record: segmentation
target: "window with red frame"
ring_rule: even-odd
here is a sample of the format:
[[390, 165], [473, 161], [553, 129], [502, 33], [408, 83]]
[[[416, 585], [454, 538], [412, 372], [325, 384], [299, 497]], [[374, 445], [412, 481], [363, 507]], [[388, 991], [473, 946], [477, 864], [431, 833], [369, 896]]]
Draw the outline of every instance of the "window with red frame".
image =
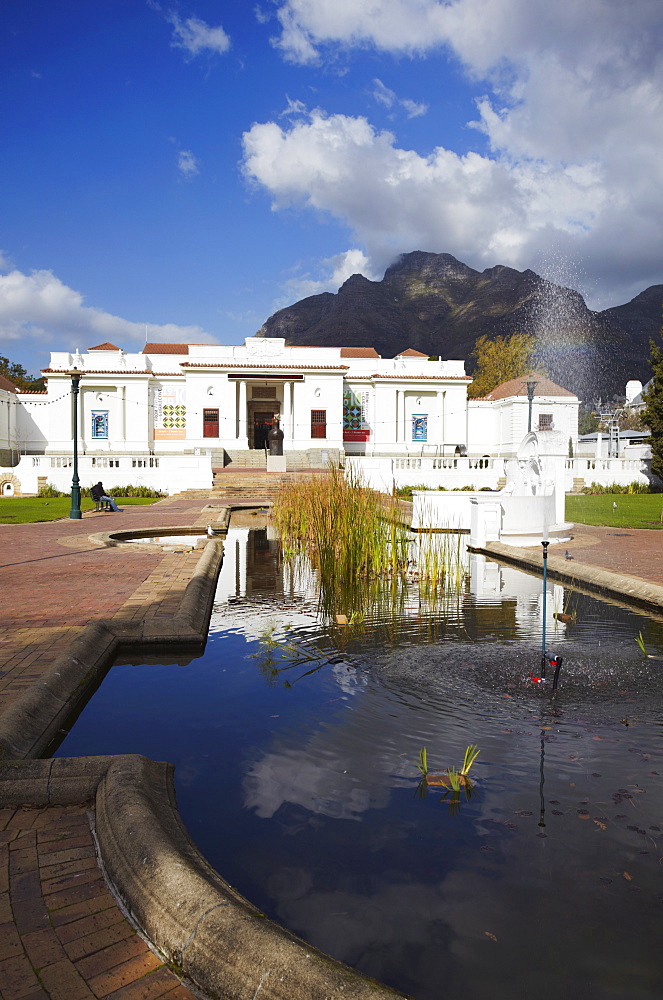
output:
[[311, 438], [326, 438], [326, 410], [311, 410]]

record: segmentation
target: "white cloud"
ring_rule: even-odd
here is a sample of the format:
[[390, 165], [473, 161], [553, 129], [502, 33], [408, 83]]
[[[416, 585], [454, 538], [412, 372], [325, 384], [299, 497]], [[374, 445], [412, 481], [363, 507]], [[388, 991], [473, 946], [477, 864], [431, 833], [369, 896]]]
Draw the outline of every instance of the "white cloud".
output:
[[[0, 276], [0, 342], [29, 338], [45, 344], [53, 343], [57, 350], [92, 347], [101, 342], [109, 341], [129, 351], [141, 350], [145, 342], [146, 324], [127, 320], [84, 304], [83, 296], [63, 283], [49, 270], [35, 271], [28, 275], [14, 269], [8, 274]], [[147, 331], [149, 340], [182, 343], [214, 343], [215, 339], [199, 327], [170, 324], [147, 324]]]
[[230, 38], [221, 26], [212, 27], [199, 18], [191, 17], [183, 21], [176, 14], [172, 14], [167, 17], [173, 28], [173, 47], [182, 48], [192, 56], [196, 56], [205, 51], [209, 51], [223, 54], [230, 49]]
[[190, 150], [180, 150], [178, 154], [178, 162], [177, 166], [181, 176], [186, 180], [190, 180], [200, 172], [199, 162]]
[[[246, 172], [270, 192], [275, 209], [289, 203], [311, 207], [344, 221], [377, 268], [393, 253], [416, 249], [451, 252], [475, 266], [503, 263], [518, 267], [535, 266], [539, 257], [554, 251], [583, 262], [603, 304], [611, 304], [660, 279], [660, 243], [663, 220], [663, 21], [658, 0], [633, 0], [627, 4], [606, 0], [557, 0], [451, 0], [285, 0], [277, 11], [282, 30], [278, 43], [288, 59], [301, 62], [320, 60], [331, 47], [371, 47], [400, 55], [452, 52], [478, 88], [476, 128], [486, 135], [489, 154], [454, 152], [440, 145], [428, 156], [400, 147], [392, 134], [377, 131], [365, 119], [314, 112], [282, 132], [271, 122], [255, 125], [245, 136]], [[386, 107], [395, 108], [398, 96], [377, 79], [373, 96]], [[399, 102], [411, 114], [420, 113], [418, 105]]]
[[5, 271], [10, 269], [12, 265], [10, 258], [4, 251], [0, 250], [0, 271]]
[[354, 248], [328, 258], [323, 259], [320, 263], [317, 276], [313, 276], [308, 272], [289, 279], [286, 283], [286, 294], [281, 302], [275, 303], [275, 308], [281, 308], [295, 300], [326, 292], [336, 292], [345, 281], [354, 274], [362, 274], [370, 280], [379, 280], [383, 275], [374, 272], [370, 260], [362, 250]]
[[405, 98], [400, 100], [400, 103], [406, 111], [409, 118], [420, 117], [426, 114], [429, 108], [428, 104], [421, 102], [416, 102], [410, 99]]
[[386, 264], [396, 252], [408, 249], [447, 249], [452, 246], [465, 256], [484, 253], [488, 262], [510, 262], [521, 254], [530, 234], [549, 228], [564, 236], [586, 230], [603, 204], [604, 194], [599, 169], [588, 167], [581, 171], [562, 167], [543, 174], [535, 163], [516, 165], [470, 153], [462, 156], [438, 146], [428, 157], [397, 147], [392, 133], [375, 130], [366, 119], [337, 115], [328, 116], [317, 109], [285, 130], [275, 123], [256, 124], [244, 135], [245, 173], [269, 189], [275, 209], [299, 205], [327, 212], [347, 223], [367, 250], [374, 267]]
[[378, 77], [373, 80], [373, 89], [372, 96], [377, 102], [390, 109], [396, 105], [404, 108], [409, 118], [423, 116], [428, 110], [428, 105], [424, 103], [420, 103], [406, 98], [402, 99], [398, 97], [394, 91], [387, 87]]
[[372, 81], [374, 85], [373, 94], [374, 99], [379, 103], [388, 108], [392, 108], [396, 100], [396, 95], [394, 91], [386, 87], [380, 79], [376, 78]]

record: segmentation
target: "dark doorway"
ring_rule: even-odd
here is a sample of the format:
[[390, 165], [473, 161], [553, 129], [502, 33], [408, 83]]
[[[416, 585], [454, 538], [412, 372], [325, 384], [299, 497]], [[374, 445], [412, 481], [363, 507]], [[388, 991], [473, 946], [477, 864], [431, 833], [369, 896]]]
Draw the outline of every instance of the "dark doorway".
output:
[[255, 411], [253, 417], [254, 424], [253, 439], [253, 448], [261, 450], [267, 446], [267, 436], [274, 422], [275, 417], [273, 411]]

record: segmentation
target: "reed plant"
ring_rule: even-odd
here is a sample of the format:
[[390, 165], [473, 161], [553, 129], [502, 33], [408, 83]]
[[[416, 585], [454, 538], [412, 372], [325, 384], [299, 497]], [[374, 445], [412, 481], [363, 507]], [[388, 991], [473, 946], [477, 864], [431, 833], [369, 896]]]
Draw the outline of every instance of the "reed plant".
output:
[[433, 609], [443, 594], [459, 592], [464, 580], [463, 549], [459, 536], [422, 532], [414, 540], [408, 526], [403, 523], [397, 499], [367, 488], [356, 473], [332, 468], [328, 475], [305, 481], [296, 480], [284, 483], [276, 496], [273, 509], [274, 524], [281, 538], [283, 556], [292, 566], [305, 559], [318, 572], [320, 587], [321, 610], [330, 618], [338, 614], [396, 620], [405, 612], [413, 583], [418, 584], [420, 601]]

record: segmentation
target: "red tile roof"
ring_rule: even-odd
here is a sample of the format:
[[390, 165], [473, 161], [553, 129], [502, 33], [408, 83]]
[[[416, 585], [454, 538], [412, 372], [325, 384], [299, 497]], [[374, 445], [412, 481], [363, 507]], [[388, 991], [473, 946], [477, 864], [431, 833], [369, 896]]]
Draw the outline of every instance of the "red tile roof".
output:
[[188, 355], [189, 351], [189, 344], [150, 342], [146, 344], [142, 353], [147, 354], [165, 354]]
[[341, 365], [315, 365], [306, 363], [294, 364], [271, 364], [268, 362], [260, 364], [248, 363], [241, 360], [236, 360], [233, 362], [209, 362], [205, 363], [191, 362], [182, 362], [180, 367], [205, 369], [212, 368], [221, 368], [237, 370], [244, 369], [249, 369], [272, 370], [279, 369], [298, 370], [303, 369], [312, 370], [347, 371], [349, 366]]
[[410, 348], [403, 351], [399, 353], [396, 357], [423, 357], [427, 358], [430, 356], [428, 355]]
[[122, 349], [118, 347], [109, 342], [102, 343], [103, 344], [88, 348], [88, 351], [111, 351], [109, 350], [118, 351]]
[[7, 391], [15, 393], [21, 391], [13, 383], [4, 376], [0, 374], [0, 389]]
[[[125, 376], [137, 374], [140, 375], [148, 375], [158, 377], [162, 377], [167, 373], [157, 372], [147, 369], [142, 370], [128, 369], [124, 368], [111, 370], [107, 369], [103, 370], [96, 370], [88, 369], [77, 371], [80, 376], [91, 375], [120, 375]], [[45, 374], [60, 374], [72, 376], [72, 369], [57, 369], [45, 368], [40, 371]], [[168, 373], [175, 375], [180, 375], [183, 373]]]
[[371, 347], [341, 347], [340, 354], [342, 358], [362, 358], [379, 359], [380, 355]]
[[535, 381], [534, 397], [547, 396], [567, 397], [576, 398], [575, 394], [561, 387], [543, 375], [534, 373], [506, 381], [496, 387], [484, 396], [480, 398], [490, 401], [494, 401], [515, 396], [527, 396], [527, 380]]

